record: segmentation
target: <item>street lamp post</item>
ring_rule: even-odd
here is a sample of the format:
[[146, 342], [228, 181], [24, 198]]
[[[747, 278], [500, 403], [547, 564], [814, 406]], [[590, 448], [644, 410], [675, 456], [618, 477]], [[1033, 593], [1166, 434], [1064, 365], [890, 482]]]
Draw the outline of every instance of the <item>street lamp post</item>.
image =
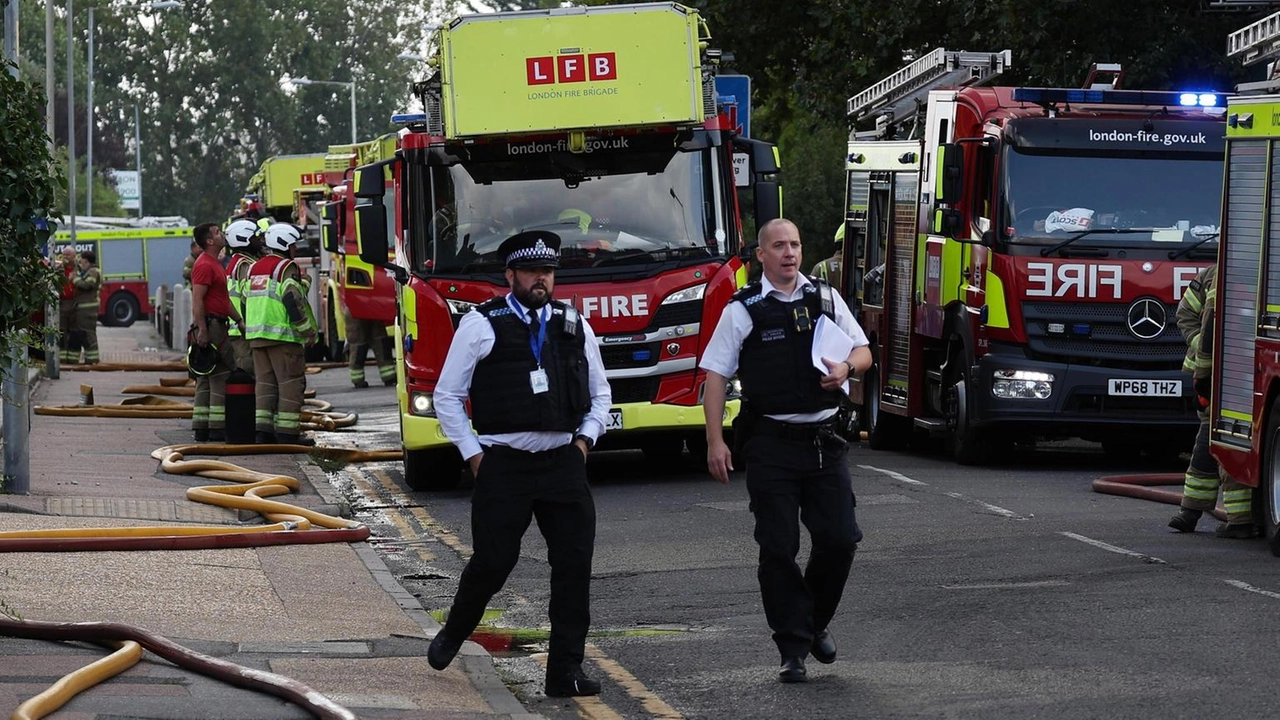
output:
[[355, 89], [356, 85], [354, 81], [350, 82], [336, 81], [314, 80], [303, 77], [304, 78], [293, 78], [288, 81], [295, 86], [316, 85], [331, 85], [348, 87], [350, 91], [351, 117], [351, 128], [352, 144], [358, 143], [357, 122], [357, 113]]
[[[86, 181], [86, 215], [93, 216], [93, 143], [95, 106], [94, 101], [94, 63], [96, 36], [94, 15], [96, 8], [91, 6], [88, 10], [88, 33], [87, 114]], [[178, 0], [156, 0], [150, 3], [151, 10], [161, 10], [181, 7], [185, 4]], [[140, 162], [139, 158], [138, 186], [140, 195], [141, 181]], [[142, 217], [140, 196], [138, 218]], [[137, 119], [137, 109], [135, 105], [135, 127]], [[70, 0], [68, 0], [68, 10], [70, 13]]]

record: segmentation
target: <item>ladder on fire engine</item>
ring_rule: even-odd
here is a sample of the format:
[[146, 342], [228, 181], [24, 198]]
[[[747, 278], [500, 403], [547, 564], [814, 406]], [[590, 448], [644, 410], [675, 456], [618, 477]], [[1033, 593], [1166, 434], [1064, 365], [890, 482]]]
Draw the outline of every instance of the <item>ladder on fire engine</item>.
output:
[[887, 124], [914, 115], [929, 91], [939, 88], [983, 85], [1001, 75], [1011, 64], [1011, 50], [993, 53], [954, 51], [937, 48], [847, 100], [847, 115], [854, 124], [874, 114], [879, 124]]
[[[1244, 66], [1254, 65], [1280, 57], [1280, 11], [1231, 33], [1228, 37], [1227, 56], [1239, 56]], [[1265, 81], [1239, 84], [1236, 90], [1241, 93], [1273, 92], [1280, 87], [1280, 79], [1277, 72], [1280, 68], [1280, 63], [1273, 62]]]

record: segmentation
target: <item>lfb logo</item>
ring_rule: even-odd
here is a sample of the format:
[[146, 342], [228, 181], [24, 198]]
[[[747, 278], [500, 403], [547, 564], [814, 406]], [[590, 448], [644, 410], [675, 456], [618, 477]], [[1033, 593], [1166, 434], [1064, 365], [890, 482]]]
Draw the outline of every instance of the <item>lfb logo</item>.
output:
[[529, 85], [537, 85], [612, 80], [617, 80], [616, 54], [612, 52], [587, 54], [581, 53], [526, 58], [527, 80]]

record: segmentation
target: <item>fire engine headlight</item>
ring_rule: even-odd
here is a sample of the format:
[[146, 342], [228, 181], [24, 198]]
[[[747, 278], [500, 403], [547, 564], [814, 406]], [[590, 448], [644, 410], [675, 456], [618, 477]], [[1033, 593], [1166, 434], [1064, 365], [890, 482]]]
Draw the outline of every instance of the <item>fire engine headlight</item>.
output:
[[674, 292], [662, 300], [661, 305], [666, 305], [676, 303], [685, 302], [703, 299], [706, 287], [705, 283]]
[[430, 417], [435, 417], [435, 410], [433, 398], [431, 394], [425, 392], [415, 391], [410, 394], [410, 413], [417, 416]]
[[451, 298], [446, 298], [446, 302], [452, 315], [464, 315], [477, 307], [477, 303]]
[[994, 371], [991, 392], [994, 397], [1002, 399], [1030, 399], [1041, 400], [1048, 399], [1052, 393], [1055, 378], [1053, 374], [1043, 372], [1007, 369], [998, 369]]

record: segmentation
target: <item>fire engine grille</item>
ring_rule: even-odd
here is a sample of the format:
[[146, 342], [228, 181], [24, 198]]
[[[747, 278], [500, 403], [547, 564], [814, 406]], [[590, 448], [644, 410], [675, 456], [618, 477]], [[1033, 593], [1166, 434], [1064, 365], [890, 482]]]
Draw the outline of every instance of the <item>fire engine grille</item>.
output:
[[681, 325], [700, 323], [704, 303], [700, 300], [690, 301], [660, 305], [650, 325], [650, 329], [666, 328]]
[[613, 404], [641, 402], [651, 402], [656, 395], [660, 380], [657, 376], [637, 378], [614, 379], [609, 381]]
[[1194, 400], [1189, 397], [1129, 397], [1111, 396], [1100, 393], [1077, 392], [1072, 395], [1065, 404], [1064, 413], [1088, 413], [1103, 416], [1119, 416], [1130, 417], [1139, 416], [1166, 417], [1180, 415], [1191, 415], [1196, 409]]
[[652, 342], [620, 345], [604, 345], [600, 347], [603, 364], [606, 370], [652, 367], [658, 362], [662, 346], [662, 342]]
[[[1186, 347], [1174, 321], [1176, 305], [1165, 304], [1166, 320], [1164, 331], [1153, 340], [1140, 340], [1128, 331], [1128, 304], [1102, 304], [1025, 302], [1022, 306], [1029, 348], [1034, 354], [1068, 360], [1126, 361], [1141, 367], [1173, 369], [1180, 368]], [[1050, 332], [1049, 325], [1061, 325], [1061, 332]]]

